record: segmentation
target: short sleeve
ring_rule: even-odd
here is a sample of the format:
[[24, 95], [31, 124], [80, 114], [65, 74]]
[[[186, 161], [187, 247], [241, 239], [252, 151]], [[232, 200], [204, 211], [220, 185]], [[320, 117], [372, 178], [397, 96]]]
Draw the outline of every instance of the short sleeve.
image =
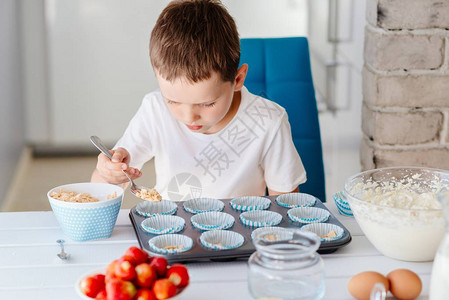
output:
[[136, 113], [129, 123], [123, 135], [113, 149], [120, 147], [125, 148], [130, 153], [131, 157], [130, 166], [141, 169], [144, 163], [148, 161], [154, 157], [154, 152], [153, 141], [156, 137], [152, 122], [152, 107], [149, 102], [156, 99], [146, 96], [143, 100], [141, 105]]
[[289, 192], [297, 188], [299, 184], [306, 182], [306, 173], [303, 164], [293, 143], [290, 124], [289, 124], [286, 112], [282, 117], [278, 128], [275, 132], [267, 151], [263, 158], [261, 164], [264, 171], [264, 175], [267, 186], [269, 189], [280, 192]]

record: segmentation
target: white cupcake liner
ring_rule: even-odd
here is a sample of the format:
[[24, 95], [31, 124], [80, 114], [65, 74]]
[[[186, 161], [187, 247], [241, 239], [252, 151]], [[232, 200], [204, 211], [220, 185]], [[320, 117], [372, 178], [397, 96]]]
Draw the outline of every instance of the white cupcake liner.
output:
[[[314, 233], [318, 235], [319, 238], [323, 241], [334, 241], [339, 239], [343, 237], [344, 232], [343, 228], [337, 225], [328, 223], [316, 223], [314, 224], [308, 224], [301, 227], [301, 230], [305, 231], [309, 231]], [[335, 235], [335, 236], [330, 237], [326, 237], [333, 231]]]
[[193, 240], [189, 237], [185, 235], [177, 234], [168, 234], [164, 235], [160, 235], [153, 238], [149, 240], [149, 246], [151, 251], [162, 254], [172, 254], [179, 253], [187, 251], [191, 249], [193, 245]]
[[316, 199], [314, 196], [304, 193], [291, 193], [289, 194], [285, 194], [279, 195], [276, 199], [276, 203], [280, 206], [289, 208], [302, 207], [310, 207], [315, 205]]
[[263, 228], [258, 228], [254, 230], [251, 234], [251, 237], [253, 241], [257, 239], [260, 239], [266, 242], [270, 242], [285, 241], [292, 239], [293, 235], [293, 232], [292, 232], [287, 229], [280, 227], [261, 227]]
[[203, 230], [222, 230], [230, 228], [234, 224], [235, 220], [233, 216], [227, 213], [214, 211], [210, 212], [206, 212], [197, 214], [191, 217], [191, 221], [193, 226], [198, 229]]
[[256, 210], [254, 211], [250, 211], [244, 212], [240, 214], [240, 219], [243, 224], [250, 227], [259, 227], [274, 226], [279, 224], [282, 220], [282, 215], [272, 211]]
[[155, 202], [149, 201], [143, 201], [137, 204], [136, 208], [136, 212], [140, 215], [147, 217], [158, 215], [160, 214], [165, 215], [170, 215], [174, 214], [177, 210], [177, 206], [175, 202], [167, 200], [164, 200]]
[[230, 204], [233, 209], [237, 211], [247, 211], [260, 210], [264, 210], [268, 209], [271, 203], [272, 202], [268, 199], [263, 197], [253, 196], [244, 196], [246, 197], [242, 197], [231, 199]]
[[141, 226], [144, 230], [150, 233], [155, 234], [164, 234], [175, 233], [180, 231], [184, 229], [185, 223], [184, 219], [178, 216], [166, 215], [157, 215], [148, 218], [142, 221]]
[[224, 208], [224, 203], [221, 201], [217, 199], [209, 198], [195, 198], [193, 199], [187, 200], [187, 201], [183, 203], [184, 210], [190, 213], [195, 214], [204, 212], [217, 211], [222, 211]]
[[349, 204], [346, 200], [346, 198], [342, 192], [337, 192], [332, 195], [332, 197], [340, 214], [347, 216], [353, 216], [353, 214]]
[[240, 234], [236, 232], [224, 230], [214, 230], [212, 231], [207, 231], [201, 234], [200, 239], [201, 244], [205, 247], [212, 250], [225, 250], [238, 248], [242, 245], [244, 241], [244, 237]]
[[306, 223], [315, 223], [324, 222], [328, 219], [330, 215], [329, 211], [326, 210], [321, 208], [311, 207], [299, 207], [295, 208], [289, 209], [287, 213], [290, 219], [295, 222]]

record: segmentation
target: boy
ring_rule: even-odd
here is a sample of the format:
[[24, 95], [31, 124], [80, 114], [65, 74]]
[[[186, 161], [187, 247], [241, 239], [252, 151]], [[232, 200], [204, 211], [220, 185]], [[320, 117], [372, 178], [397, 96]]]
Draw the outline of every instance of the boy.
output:
[[284, 109], [273, 102], [251, 94], [243, 85], [248, 69], [246, 63], [239, 68], [240, 52], [240, 42], [235, 22], [221, 3], [213, 0], [171, 1], [159, 17], [150, 37], [150, 58], [160, 89], [145, 96], [142, 104], [123, 135], [114, 148], [112, 162], [101, 153], [91, 180], [116, 184], [126, 183], [127, 179], [121, 170], [127, 170], [133, 179], [140, 177], [142, 164], [155, 157], [156, 188], [165, 199], [177, 201], [200, 197], [227, 198], [250, 195], [264, 195], [267, 187], [270, 195], [274, 195], [298, 191], [298, 185], [306, 181], [305, 170], [293, 144], [287, 115]]

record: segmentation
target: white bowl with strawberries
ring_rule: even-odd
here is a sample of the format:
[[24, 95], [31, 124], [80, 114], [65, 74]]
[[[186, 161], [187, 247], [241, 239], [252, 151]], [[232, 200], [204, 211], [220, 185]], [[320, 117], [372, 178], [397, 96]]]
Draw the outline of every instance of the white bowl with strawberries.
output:
[[175, 264], [168, 266], [167, 260], [163, 257], [150, 257], [148, 253], [137, 247], [129, 247], [123, 256], [113, 261], [107, 266], [106, 270], [100, 270], [92, 271], [82, 276], [76, 283], [75, 288], [79, 296], [84, 299], [91, 299], [108, 300], [112, 299], [133, 300], [152, 300], [173, 299], [183, 291], [187, 286], [189, 282], [189, 277], [187, 269], [183, 264]]

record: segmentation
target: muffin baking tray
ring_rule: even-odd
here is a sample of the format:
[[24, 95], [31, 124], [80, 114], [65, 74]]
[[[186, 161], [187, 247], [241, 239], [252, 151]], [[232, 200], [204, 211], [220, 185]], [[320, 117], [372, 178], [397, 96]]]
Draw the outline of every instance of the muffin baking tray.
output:
[[[188, 250], [178, 253], [171, 251], [162, 254], [154, 252], [154, 245], [148, 241], [157, 236], [163, 237], [163, 235], [154, 234], [142, 228], [141, 224], [146, 218], [137, 213], [136, 206], [131, 209], [129, 215], [131, 221], [141, 248], [153, 255], [164, 255], [170, 262], [183, 261], [214, 260], [222, 260], [249, 257], [255, 250], [251, 236], [252, 232], [258, 228], [245, 226], [241, 220], [242, 211], [237, 211], [231, 207], [231, 199], [220, 199], [224, 204], [223, 212], [233, 216], [235, 220], [232, 226], [226, 230], [238, 233], [244, 238], [243, 243], [238, 248], [222, 250], [212, 250], [204, 246], [200, 241], [201, 234], [206, 231], [201, 230], [192, 225], [191, 218], [194, 214], [186, 211], [183, 206], [183, 202], [175, 202], [177, 206], [177, 210], [173, 215], [183, 218], [185, 221], [185, 228], [175, 234], [187, 236], [194, 242], [188, 246]], [[320, 208], [326, 210], [329, 214], [328, 218], [323, 224], [337, 225], [343, 229], [341, 237], [335, 240], [331, 239], [322, 240], [321, 244], [318, 251], [321, 254], [331, 253], [344, 246], [350, 243], [352, 238], [349, 232], [323, 204], [320, 200], [316, 198], [313, 208]], [[299, 228], [312, 224], [293, 222], [287, 214], [289, 207], [282, 206], [276, 200], [277, 196], [266, 196], [271, 202], [270, 207], [265, 211], [279, 213], [283, 218], [276, 227], [289, 228]]]

